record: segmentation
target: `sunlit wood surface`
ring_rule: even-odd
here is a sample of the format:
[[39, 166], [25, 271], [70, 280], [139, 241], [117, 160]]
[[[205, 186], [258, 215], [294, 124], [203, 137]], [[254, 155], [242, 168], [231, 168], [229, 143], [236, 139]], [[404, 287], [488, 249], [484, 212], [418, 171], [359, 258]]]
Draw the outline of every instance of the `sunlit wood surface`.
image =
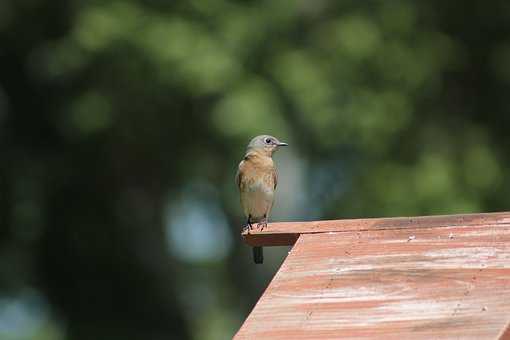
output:
[[267, 243], [256, 243], [262, 245], [270, 245], [271, 229], [279, 231], [272, 235], [281, 240], [280, 235], [296, 235], [297, 241], [281, 268], [237, 334], [235, 339], [384, 339], [389, 338], [412, 339], [489, 339], [508, 338], [508, 334], [504, 334], [510, 320], [510, 213], [412, 218], [311, 222], [299, 224], [296, 228], [294, 223], [274, 224], [262, 232]]

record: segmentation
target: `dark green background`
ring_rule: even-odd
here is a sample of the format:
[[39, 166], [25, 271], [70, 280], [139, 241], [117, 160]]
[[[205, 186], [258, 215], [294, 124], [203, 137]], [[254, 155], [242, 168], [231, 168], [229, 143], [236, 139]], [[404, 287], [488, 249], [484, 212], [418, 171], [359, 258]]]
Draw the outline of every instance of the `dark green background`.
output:
[[495, 211], [508, 210], [510, 190], [509, 167], [510, 5], [508, 1], [215, 1], [82, 1], [2, 0], [0, 10], [0, 338], [8, 340], [163, 339], [227, 339], [235, 333], [284, 258], [288, 249], [266, 249], [266, 264], [256, 267], [239, 235], [243, 219], [233, 178], [249, 138], [268, 132], [292, 145], [274, 156], [281, 173], [273, 220], [288, 220]]

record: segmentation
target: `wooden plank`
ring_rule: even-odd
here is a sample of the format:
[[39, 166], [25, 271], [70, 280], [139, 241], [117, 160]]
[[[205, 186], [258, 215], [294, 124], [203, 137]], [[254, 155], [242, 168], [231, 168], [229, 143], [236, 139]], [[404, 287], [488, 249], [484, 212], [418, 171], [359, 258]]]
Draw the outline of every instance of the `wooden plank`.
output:
[[489, 339], [506, 338], [509, 334], [505, 330], [510, 320], [510, 225], [497, 223], [490, 217], [490, 226], [479, 226], [479, 221], [470, 226], [445, 226], [439, 229], [433, 226], [408, 229], [375, 230], [305, 234], [300, 236], [288, 257], [236, 336], [236, 339], [384, 339], [390, 338], [411, 339]]
[[277, 246], [290, 245], [294, 244], [301, 234], [308, 234], [330, 232], [367, 231], [371, 230], [420, 228], [435, 227], [467, 226], [480, 225], [497, 225], [506, 226], [510, 224], [510, 212], [467, 214], [412, 217], [380, 218], [358, 219], [330, 220], [305, 222], [287, 222], [269, 223], [267, 227], [262, 230], [255, 228], [251, 230], [245, 230], [242, 234], [245, 242], [251, 246]]
[[498, 339], [503, 340], [510, 340], [510, 322], [506, 327], [501, 334]]

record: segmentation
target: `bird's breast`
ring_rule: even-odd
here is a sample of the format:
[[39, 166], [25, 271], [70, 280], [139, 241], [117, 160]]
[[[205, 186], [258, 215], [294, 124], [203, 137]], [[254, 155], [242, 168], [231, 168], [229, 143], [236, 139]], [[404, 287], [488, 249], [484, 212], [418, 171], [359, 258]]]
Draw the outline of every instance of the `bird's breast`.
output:
[[244, 209], [246, 216], [251, 216], [253, 221], [257, 221], [267, 215], [272, 207], [274, 195], [274, 188], [265, 176], [261, 176], [258, 178], [251, 178], [247, 180], [243, 189], [241, 192], [241, 203]]
[[253, 192], [260, 192], [265, 193], [271, 195], [273, 195], [274, 191], [272, 181], [268, 178], [266, 178], [270, 176], [258, 176], [260, 177], [251, 178], [246, 184], [246, 191]]

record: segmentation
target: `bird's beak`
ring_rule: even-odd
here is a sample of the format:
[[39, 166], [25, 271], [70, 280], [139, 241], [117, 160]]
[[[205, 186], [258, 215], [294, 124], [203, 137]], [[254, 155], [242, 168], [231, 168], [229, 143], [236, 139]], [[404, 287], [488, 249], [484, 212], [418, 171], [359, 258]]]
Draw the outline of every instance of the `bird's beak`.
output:
[[281, 146], [288, 146], [288, 144], [284, 142], [278, 142], [278, 144], [276, 145]]

